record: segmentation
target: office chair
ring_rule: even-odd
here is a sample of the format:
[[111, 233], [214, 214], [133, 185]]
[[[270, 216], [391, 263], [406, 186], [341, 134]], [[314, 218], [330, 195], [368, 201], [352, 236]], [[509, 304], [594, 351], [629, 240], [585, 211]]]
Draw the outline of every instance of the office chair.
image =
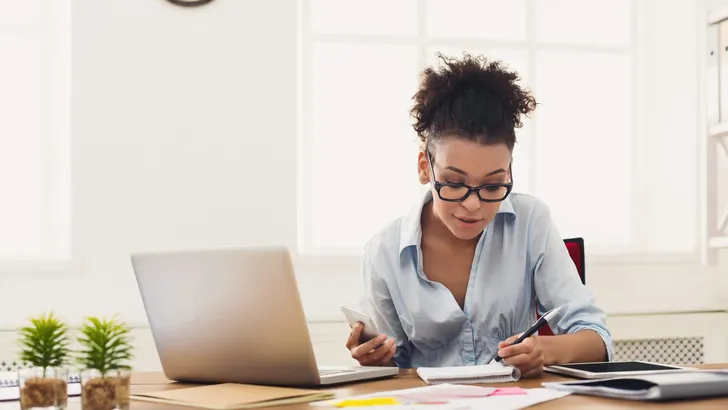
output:
[[[579, 237], [575, 238], [567, 238], [563, 240], [570, 256], [575, 265], [582, 284], [585, 284], [585, 267], [584, 244], [583, 238]], [[547, 335], [554, 335], [552, 330], [547, 324], [539, 330], [538, 335], [542, 336]], [[537, 317], [540, 318], [540, 316], [537, 312]]]

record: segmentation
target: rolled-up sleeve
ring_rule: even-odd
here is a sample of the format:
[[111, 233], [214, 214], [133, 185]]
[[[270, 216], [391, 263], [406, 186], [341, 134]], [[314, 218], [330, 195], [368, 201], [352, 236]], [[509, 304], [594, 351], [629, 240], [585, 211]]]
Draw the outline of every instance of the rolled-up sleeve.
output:
[[410, 344], [402, 327], [389, 291], [386, 281], [378, 273], [373, 263], [370, 255], [366, 252], [363, 259], [361, 272], [362, 292], [359, 305], [362, 312], [370, 317], [377, 326], [379, 331], [394, 339], [396, 343], [396, 351], [393, 359], [398, 368], [410, 368]]
[[567, 334], [590, 329], [600, 335], [605, 345], [607, 353], [607, 360], [612, 361], [614, 356], [614, 349], [612, 337], [606, 325], [606, 316], [604, 311], [596, 306], [593, 294], [587, 287], [582, 284], [575, 266], [557, 229], [551, 218], [547, 207], [544, 212], [535, 219], [531, 237], [532, 260], [536, 261], [533, 273], [536, 296], [539, 303], [538, 307], [540, 314], [559, 306], [563, 306], [557, 317], [557, 321], [549, 324], [555, 334]]

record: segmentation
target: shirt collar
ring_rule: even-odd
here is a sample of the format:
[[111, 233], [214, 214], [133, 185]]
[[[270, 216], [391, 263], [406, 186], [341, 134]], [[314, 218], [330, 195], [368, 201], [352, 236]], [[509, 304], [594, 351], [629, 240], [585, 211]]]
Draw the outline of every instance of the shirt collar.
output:
[[[421, 214], [424, 207], [427, 203], [433, 199], [431, 190], [427, 189], [421, 200], [402, 220], [400, 230], [400, 243], [399, 251], [400, 253], [409, 246], [417, 246], [421, 241]], [[501, 202], [496, 217], [500, 214], [504, 215], [509, 222], [514, 222], [516, 215], [509, 196]]]

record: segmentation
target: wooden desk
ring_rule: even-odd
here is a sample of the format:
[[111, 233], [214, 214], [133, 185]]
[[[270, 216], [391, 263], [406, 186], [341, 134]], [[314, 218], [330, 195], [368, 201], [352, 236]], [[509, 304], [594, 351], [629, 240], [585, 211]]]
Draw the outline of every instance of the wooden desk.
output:
[[[715, 399], [694, 400], [681, 402], [651, 403], [636, 402], [576, 395], [572, 394], [566, 397], [549, 402], [530, 407], [537, 410], [562, 409], [566, 410], [587, 408], [591, 410], [640, 408], [681, 409], [701, 410], [706, 409], [728, 409], [728, 397]], [[425, 385], [413, 370], [403, 370], [398, 377], [390, 379], [337, 386], [330, 389], [340, 398], [381, 391], [410, 388]], [[186, 387], [189, 385], [170, 382], [159, 374], [151, 373], [145, 373], [132, 376], [132, 393], [138, 393]], [[518, 386], [524, 388], [532, 388], [541, 387], [541, 383], [547, 381], [564, 381], [568, 379], [546, 373], [542, 377], [535, 379], [528, 379], [502, 385], [496, 384], [488, 384], [488, 386]], [[130, 410], [188, 410], [191, 408], [136, 401], [132, 401]], [[276, 409], [295, 410], [309, 410], [313, 408], [307, 404], [280, 406]], [[728, 364], [696, 366], [707, 369], [713, 368], [720, 369], [728, 368]], [[264, 409], [274, 409], [272, 406]], [[74, 408], [69, 404], [70, 409]]]

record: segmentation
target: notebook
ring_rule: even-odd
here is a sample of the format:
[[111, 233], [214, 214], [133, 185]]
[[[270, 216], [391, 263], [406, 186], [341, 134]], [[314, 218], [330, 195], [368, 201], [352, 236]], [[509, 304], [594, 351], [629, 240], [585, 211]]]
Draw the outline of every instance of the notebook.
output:
[[146, 401], [218, 410], [241, 409], [247, 409], [298, 403], [302, 403], [333, 398], [334, 394], [330, 392], [282, 387], [229, 383], [219, 384], [159, 391], [130, 395], [132, 400]]
[[[0, 401], [10, 401], [19, 400], [20, 394], [20, 390], [18, 387], [18, 372], [0, 372]], [[76, 396], [80, 395], [81, 391], [80, 377], [77, 375], [69, 375], [68, 386], [68, 396]]]
[[578, 394], [633, 400], [653, 401], [728, 396], [728, 373], [713, 371], [691, 371], [665, 374], [657, 374], [582, 381], [556, 382], [541, 383], [544, 387]]
[[521, 375], [520, 371], [516, 368], [511, 366], [506, 366], [500, 363], [493, 364], [470, 366], [440, 367], [424, 367], [416, 369], [418, 376], [424, 381], [429, 384], [450, 383], [454, 384], [463, 383], [498, 383], [516, 381], [520, 379]]

